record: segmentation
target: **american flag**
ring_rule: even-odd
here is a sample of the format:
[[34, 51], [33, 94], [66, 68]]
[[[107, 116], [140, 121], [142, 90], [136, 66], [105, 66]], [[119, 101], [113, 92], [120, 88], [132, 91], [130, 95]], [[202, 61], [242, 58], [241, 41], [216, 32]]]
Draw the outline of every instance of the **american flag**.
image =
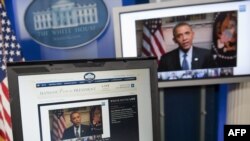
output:
[[144, 21], [143, 28], [143, 35], [142, 52], [144, 56], [153, 56], [157, 57], [158, 61], [159, 61], [161, 56], [166, 52], [166, 46], [164, 42], [164, 39], [163, 34], [161, 28], [162, 30], [162, 20], [160, 19], [152, 19]]
[[54, 111], [53, 112], [52, 131], [52, 140], [55, 141], [60, 141], [62, 139], [63, 133], [66, 128], [66, 122], [64, 117], [64, 113], [63, 110], [56, 110]]
[[7, 141], [13, 141], [12, 128], [11, 118], [10, 107], [10, 100], [7, 82], [6, 71], [6, 63], [9, 62], [20, 61], [24, 61], [24, 60], [21, 54], [21, 50], [20, 45], [16, 42], [16, 37], [10, 27], [10, 22], [7, 17], [7, 14], [1, 0], [0, 7], [0, 140]]

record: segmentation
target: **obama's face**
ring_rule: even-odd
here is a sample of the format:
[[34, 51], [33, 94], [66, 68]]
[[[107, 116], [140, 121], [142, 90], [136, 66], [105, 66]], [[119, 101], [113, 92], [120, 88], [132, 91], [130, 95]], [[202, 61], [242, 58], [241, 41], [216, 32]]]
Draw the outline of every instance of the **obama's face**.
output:
[[76, 113], [72, 113], [70, 117], [71, 122], [76, 126], [79, 126], [81, 123], [81, 118], [80, 113], [74, 112]]
[[177, 27], [174, 32], [174, 39], [173, 37], [174, 42], [178, 44], [181, 50], [184, 50], [182, 51], [187, 52], [191, 47], [193, 43], [194, 32], [193, 32], [191, 27], [188, 25], [182, 25], [178, 27]]

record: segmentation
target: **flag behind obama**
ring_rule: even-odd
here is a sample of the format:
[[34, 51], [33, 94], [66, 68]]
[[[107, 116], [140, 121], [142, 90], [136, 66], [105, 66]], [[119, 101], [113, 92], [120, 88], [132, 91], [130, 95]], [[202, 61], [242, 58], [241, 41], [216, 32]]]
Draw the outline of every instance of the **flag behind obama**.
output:
[[157, 57], [158, 61], [159, 61], [161, 56], [165, 53], [166, 53], [166, 46], [164, 42], [164, 39], [163, 34], [161, 29], [162, 27], [162, 20], [160, 19], [152, 19], [144, 21], [143, 28], [143, 42], [142, 52], [144, 56], [153, 56]]
[[52, 141], [58, 141], [62, 139], [64, 131], [66, 128], [66, 122], [64, 116], [64, 111], [62, 110], [56, 110], [54, 111], [53, 112], [52, 132]]
[[20, 45], [16, 42], [16, 37], [10, 27], [10, 22], [8, 18], [7, 19], [7, 14], [2, 1], [1, 0], [0, 7], [0, 141], [13, 141], [12, 128], [11, 118], [10, 111], [10, 100], [7, 82], [6, 70], [6, 66], [7, 62], [15, 62], [22, 61], [24, 60], [21, 54], [21, 50]]

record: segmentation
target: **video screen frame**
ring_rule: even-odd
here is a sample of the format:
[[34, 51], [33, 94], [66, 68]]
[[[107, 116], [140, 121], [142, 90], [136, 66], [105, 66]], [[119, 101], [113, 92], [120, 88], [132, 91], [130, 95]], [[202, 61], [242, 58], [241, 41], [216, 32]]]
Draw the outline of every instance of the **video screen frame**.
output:
[[[242, 47], [246, 42], [245, 38], [238, 39], [244, 35], [239, 35], [242, 29], [239, 32], [239, 27], [246, 24], [242, 19], [242, 13], [246, 12], [249, 6], [249, 2], [245, 1], [226, 1], [216, 0], [218, 1], [195, 2], [187, 4], [170, 2], [158, 4], [149, 4], [146, 6], [140, 6], [120, 9], [118, 8], [113, 10], [114, 17], [119, 19], [115, 32], [119, 38], [116, 39], [116, 55], [124, 57], [144, 56], [142, 49], [142, 45], [143, 47], [146, 41], [141, 41], [146, 37], [143, 37], [145, 27], [143, 21], [155, 20], [156, 21], [160, 19], [161, 24], [169, 23], [168, 25], [164, 25], [165, 30], [160, 33], [164, 37], [168, 33], [168, 38], [165, 38], [165, 42], [167, 47], [167, 51], [164, 47], [163, 43], [155, 42], [155, 44], [160, 44], [163, 48], [162, 50], [158, 49], [153, 53], [145, 54], [152, 56], [157, 56], [159, 62], [162, 55], [177, 46], [173, 39], [173, 29], [174, 25], [180, 22], [186, 22], [196, 29], [204, 27], [203, 32], [196, 32], [196, 36], [199, 39], [194, 39], [194, 45], [204, 48], [206, 45], [210, 47], [211, 54], [211, 58], [216, 59], [217, 67], [209, 67], [197, 68], [186, 71], [180, 69], [165, 71], [159, 70], [158, 75], [159, 87], [166, 87], [208, 84], [212, 84], [229, 83], [240, 82], [249, 80], [249, 72], [247, 72], [247, 66], [249, 69], [249, 65], [246, 66], [243, 62], [243, 58], [247, 56], [242, 50], [246, 50], [246, 47]], [[235, 33], [229, 35], [235, 39], [234, 47], [229, 48], [227, 53], [224, 53], [226, 49], [222, 47], [218, 40], [215, 40], [219, 38], [217, 34], [220, 32], [221, 37], [223, 32], [226, 36], [231, 30], [218, 31], [218, 26], [222, 26], [223, 18], [225, 18], [227, 14], [234, 18], [235, 28], [234, 26]], [[231, 5], [230, 4], [236, 3], [238, 7], [236, 7], [215, 10], [208, 6], [215, 5], [225, 4]], [[205, 38], [201, 39], [201, 36], [205, 31], [210, 33], [206, 37], [207, 39], [209, 35], [210, 41], [202, 45]], [[128, 26], [132, 26], [132, 28], [126, 30], [122, 27], [124, 23]], [[174, 79], [169, 79], [174, 72], [179, 75]], [[144, 11], [149, 18], [141, 16]], [[204, 12], [195, 12], [199, 8]], [[224, 70], [229, 70], [230, 73], [224, 73]], [[157, 28], [157, 24], [156, 23], [152, 29]], [[188, 74], [192, 76], [182, 77], [182, 76]], [[193, 80], [198, 80], [199, 82], [192, 83]], [[125, 18], [129, 22], [123, 22]], [[224, 40], [228, 40], [227, 37], [224, 36]], [[131, 43], [125, 43], [128, 39]], [[238, 53], [242, 54], [240, 59]], [[239, 23], [239, 19], [244, 22]], [[147, 31], [152, 33], [157, 31]], [[170, 60], [170, 62], [174, 62], [176, 60]], [[137, 40], [131, 40], [133, 37]], [[154, 48], [154, 46], [150, 46], [149, 48]], [[194, 10], [190, 10], [191, 6]], [[183, 12], [177, 11], [179, 10], [183, 10]], [[152, 22], [149, 26], [153, 26]], [[184, 11], [188, 9], [190, 11]], [[165, 14], [159, 14], [164, 12]], [[201, 9], [204, 7], [205, 10]], [[169, 12], [169, 14], [165, 13]]]

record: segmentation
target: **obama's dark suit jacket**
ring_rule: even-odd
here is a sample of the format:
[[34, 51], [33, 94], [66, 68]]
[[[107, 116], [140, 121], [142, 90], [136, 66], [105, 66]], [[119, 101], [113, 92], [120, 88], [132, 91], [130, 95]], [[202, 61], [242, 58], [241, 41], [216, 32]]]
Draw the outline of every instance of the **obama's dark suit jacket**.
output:
[[[63, 134], [62, 140], [69, 139], [71, 139], [76, 138], [73, 124], [72, 126], [66, 129], [65, 130]], [[81, 126], [80, 137], [88, 136], [92, 135], [90, 131], [90, 130], [89, 126], [85, 125], [79, 125]]]
[[[192, 70], [195, 69], [213, 68], [217, 66], [216, 65], [209, 50], [196, 47], [193, 46], [192, 60], [191, 67]], [[182, 70], [180, 62], [179, 53], [179, 49], [177, 48], [170, 52], [163, 55], [162, 56], [159, 63], [158, 71], [169, 71]]]

